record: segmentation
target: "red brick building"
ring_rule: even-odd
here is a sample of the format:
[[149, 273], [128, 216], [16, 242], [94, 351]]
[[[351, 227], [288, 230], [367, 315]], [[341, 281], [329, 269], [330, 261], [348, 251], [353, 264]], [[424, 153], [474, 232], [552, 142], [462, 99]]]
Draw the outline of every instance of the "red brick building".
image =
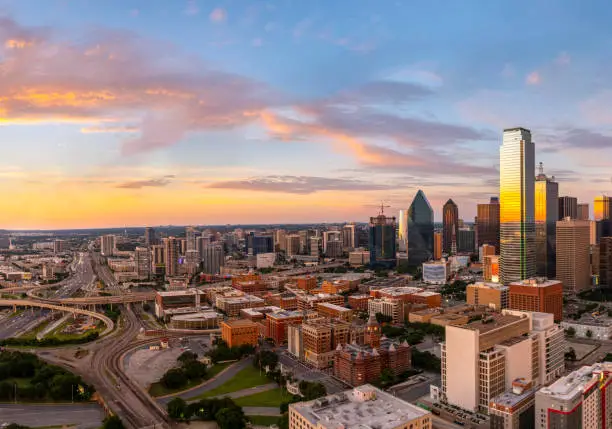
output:
[[368, 303], [373, 297], [369, 295], [362, 294], [360, 295], [348, 295], [348, 304], [350, 308], [356, 311], [368, 311]]
[[268, 313], [265, 320], [266, 332], [267, 337], [273, 339], [276, 345], [281, 345], [287, 342], [288, 326], [298, 324], [302, 324], [304, 316], [302, 312], [294, 311], [280, 311], [282, 312]]
[[317, 278], [314, 276], [306, 276], [302, 277], [298, 277], [297, 280], [297, 288], [302, 290], [306, 290], [306, 291], [317, 288]]
[[539, 312], [554, 314], [554, 320], [559, 323], [563, 317], [563, 283], [557, 280], [547, 280], [529, 279], [518, 282], [510, 283], [509, 288], [509, 309], [516, 310]]
[[269, 294], [264, 297], [267, 305], [271, 305], [276, 306], [284, 310], [295, 310], [298, 308], [297, 299], [296, 295], [290, 292], [285, 292], [281, 293]]

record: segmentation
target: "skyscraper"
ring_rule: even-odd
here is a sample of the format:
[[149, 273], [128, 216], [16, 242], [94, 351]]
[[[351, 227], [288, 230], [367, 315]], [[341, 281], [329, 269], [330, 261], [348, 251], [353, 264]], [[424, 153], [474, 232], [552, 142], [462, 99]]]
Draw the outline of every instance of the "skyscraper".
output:
[[404, 209], [399, 211], [398, 236], [398, 250], [401, 252], [407, 252], [408, 248], [408, 223], [409, 211]]
[[349, 223], [344, 225], [342, 230], [342, 234], [343, 248], [348, 250], [352, 250], [356, 248], [356, 227], [354, 223]]
[[443, 250], [442, 242], [443, 240], [443, 235], [441, 231], [435, 231], [434, 234], [434, 247], [433, 258], [434, 260], [438, 260], [442, 258]]
[[612, 199], [605, 195], [597, 196], [594, 200], [594, 221], [608, 220], [611, 218], [612, 210]]
[[599, 246], [599, 267], [600, 285], [603, 287], [612, 288], [612, 237], [602, 237]]
[[145, 243], [146, 247], [150, 247], [150, 246], [158, 244], [157, 241], [156, 232], [154, 228], [150, 227], [146, 227], [145, 230], [144, 235]]
[[535, 150], [530, 131], [524, 128], [512, 128], [504, 130], [503, 143], [500, 150], [500, 265], [501, 283], [506, 284], [534, 277], [536, 272], [535, 265], [535, 218], [534, 214], [535, 196]]
[[589, 205], [588, 203], [579, 203], [577, 207], [577, 219], [580, 220], [589, 220], [590, 216], [590, 212]]
[[204, 246], [202, 255], [201, 255], [203, 263], [203, 272], [210, 274], [220, 274], [220, 269], [224, 264], [224, 250], [222, 245], [214, 243], [212, 243]]
[[443, 205], [443, 251], [448, 254], [450, 254], [453, 247], [453, 241], [456, 247], [457, 245], [458, 233], [459, 229], [458, 220], [459, 220], [458, 213], [458, 207], [451, 198]]
[[381, 206], [381, 211], [378, 216], [370, 218], [369, 231], [369, 240], [370, 264], [374, 266], [380, 266], [390, 268], [396, 265], [396, 217], [385, 217], [383, 208]]
[[172, 277], [178, 275], [178, 271], [180, 250], [180, 242], [177, 238], [173, 237], [163, 238], [164, 251], [165, 267], [165, 272], [167, 277]]
[[408, 211], [408, 257], [409, 265], [417, 266], [431, 259], [433, 255], [433, 236], [434, 232], [433, 217], [433, 211], [423, 191], [419, 189]]
[[566, 291], [577, 293], [589, 287], [590, 283], [590, 222], [566, 218], [557, 222], [557, 279], [561, 281]]
[[558, 196], [558, 183], [544, 174], [542, 163], [540, 163], [540, 170], [535, 182], [535, 211], [536, 233], [536, 272], [538, 276], [545, 277], [552, 279], [556, 277], [556, 223], [559, 217], [558, 214], [559, 207]]
[[151, 253], [149, 249], [145, 247], [136, 247], [134, 254], [134, 258], [136, 270], [137, 275], [139, 279], [149, 279], [151, 272]]
[[558, 220], [562, 220], [568, 217], [572, 219], [578, 219], [578, 207], [577, 198], [568, 196], [564, 196], [559, 198], [558, 207], [559, 214]]
[[197, 250], [197, 231], [193, 226], [190, 226], [186, 227], [186, 250], [184, 251]]
[[107, 256], [112, 256], [116, 249], [116, 240], [114, 235], [105, 235], [101, 237], [101, 255], [104, 256], [109, 257]]
[[490, 202], [488, 203], [477, 205], [477, 223], [476, 221], [478, 246], [479, 248], [484, 244], [494, 245], [498, 254], [500, 250], [500, 208], [499, 199], [496, 197], [491, 197]]

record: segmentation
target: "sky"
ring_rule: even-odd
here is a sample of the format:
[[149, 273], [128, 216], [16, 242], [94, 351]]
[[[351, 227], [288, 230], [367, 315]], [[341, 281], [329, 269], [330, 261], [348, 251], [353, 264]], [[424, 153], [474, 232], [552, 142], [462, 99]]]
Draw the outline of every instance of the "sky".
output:
[[612, 5], [608, 1], [505, 1], [243, 0], [0, 0], [0, 229], [50, 229], [160, 225], [368, 221], [383, 200], [389, 215], [408, 208], [418, 189], [424, 190], [439, 220], [444, 202], [451, 197], [458, 205], [461, 219], [473, 221], [477, 205], [498, 194], [499, 156], [503, 128], [522, 126], [531, 129], [536, 148], [536, 160], [560, 183], [560, 193], [592, 204], [595, 195], [612, 192]]

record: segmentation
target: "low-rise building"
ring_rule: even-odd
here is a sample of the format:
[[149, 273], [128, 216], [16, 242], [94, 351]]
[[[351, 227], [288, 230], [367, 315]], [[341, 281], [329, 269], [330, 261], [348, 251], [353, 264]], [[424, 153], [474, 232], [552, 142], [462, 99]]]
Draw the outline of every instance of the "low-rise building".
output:
[[252, 321], [245, 319], [236, 319], [221, 322], [222, 339], [227, 343], [228, 347], [233, 347], [248, 344], [255, 346], [258, 342], [258, 324]]
[[320, 293], [321, 294], [309, 295], [303, 294], [297, 296], [297, 307], [298, 311], [311, 310], [316, 310], [316, 304], [324, 302], [332, 303], [338, 305], [344, 305], [344, 297], [341, 295], [330, 294], [326, 294]]
[[443, 285], [447, 282], [450, 275], [450, 263], [443, 259], [438, 261], [432, 261], [426, 262], [422, 264], [423, 281], [426, 283]]
[[267, 294], [264, 297], [266, 304], [276, 306], [282, 309], [287, 310], [297, 310], [298, 306], [297, 301], [297, 296], [290, 292], [284, 292], [280, 293]]
[[194, 289], [189, 289], [185, 290], [156, 292], [155, 303], [155, 313], [158, 318], [163, 318], [167, 315], [164, 313], [168, 310], [180, 308], [197, 308], [201, 307], [202, 298], [204, 292]]
[[368, 312], [371, 314], [375, 314], [380, 313], [391, 318], [393, 324], [401, 323], [404, 319], [404, 307], [402, 301], [394, 299], [384, 298], [380, 299], [373, 299], [368, 302]]
[[418, 292], [411, 295], [409, 302], [415, 304], [425, 304], [429, 308], [436, 308], [441, 306], [442, 302], [442, 297], [440, 293], [429, 291], [424, 291], [422, 292]]
[[349, 253], [349, 264], [354, 267], [357, 267], [367, 265], [370, 263], [370, 252], [365, 250], [357, 250]]
[[373, 297], [369, 295], [361, 294], [356, 295], [348, 295], [348, 304], [350, 308], [356, 311], [368, 311], [368, 303]]
[[170, 311], [170, 324], [173, 329], [192, 330], [196, 330], [215, 329], [219, 328], [219, 324], [223, 320], [223, 316], [211, 309], [202, 309], [194, 311], [187, 310], [181, 314], [180, 309]]
[[580, 320], [566, 320], [561, 323], [561, 327], [566, 330], [572, 328], [575, 332], [575, 336], [581, 338], [589, 338], [599, 340], [607, 340], [612, 339], [612, 318], [602, 316], [598, 317], [594, 317], [590, 315], [584, 315]]
[[302, 324], [304, 317], [304, 313], [299, 311], [293, 311], [282, 310], [266, 314], [265, 322], [264, 322], [266, 329], [266, 336], [272, 339], [276, 345], [281, 345], [286, 343], [288, 338], [288, 328], [289, 326]]
[[353, 317], [353, 313], [351, 309], [345, 307], [330, 303], [317, 303], [317, 311], [322, 317], [335, 318], [343, 320], [350, 322]]
[[446, 313], [436, 315], [430, 318], [430, 323], [436, 325], [440, 326], [455, 325], [466, 325], [469, 321], [469, 317], [466, 315], [460, 314]]
[[404, 429], [409, 428], [432, 429], [432, 420], [431, 413], [370, 385], [363, 385], [348, 391], [320, 398], [313, 401], [294, 403], [289, 406], [289, 429], [333, 429], [344, 428], [349, 429], [356, 428]]
[[466, 298], [467, 304], [474, 305], [481, 305], [490, 307], [498, 311], [508, 308], [509, 300], [509, 287], [503, 285], [498, 283], [486, 282], [477, 282], [467, 286], [466, 291]]
[[489, 403], [490, 429], [534, 429], [535, 425], [535, 389], [532, 388], [532, 383], [522, 378], [518, 378], [512, 382], [512, 388], [509, 390], [495, 397]]
[[229, 316], [232, 317], [238, 316], [240, 310], [245, 308], [262, 307], [265, 305], [265, 301], [258, 297], [242, 293], [236, 290], [235, 291], [216, 296], [215, 306]]
[[347, 292], [351, 290], [351, 285], [349, 281], [345, 280], [335, 280], [333, 281], [323, 281], [321, 288], [321, 293], [336, 294]]
[[532, 278], [509, 284], [509, 309], [527, 311], [549, 313], [554, 314], [554, 320], [559, 323], [562, 320], [563, 312], [563, 284], [557, 280], [548, 280], [544, 278]]

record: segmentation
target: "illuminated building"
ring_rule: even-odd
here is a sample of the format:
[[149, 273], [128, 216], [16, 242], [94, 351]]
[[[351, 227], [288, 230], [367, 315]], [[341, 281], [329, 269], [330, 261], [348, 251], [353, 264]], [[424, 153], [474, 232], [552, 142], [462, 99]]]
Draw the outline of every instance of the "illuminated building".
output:
[[536, 233], [536, 275], [544, 277], [555, 278], [556, 274], [556, 223], [559, 218], [559, 214], [558, 183], [544, 174], [542, 164], [540, 162], [540, 170], [535, 182], [535, 211]]
[[500, 151], [500, 264], [501, 283], [506, 284], [535, 276], [535, 223], [534, 218], [535, 188], [535, 150], [530, 131], [523, 128], [504, 129], [503, 142]]
[[485, 281], [490, 282], [499, 282], [499, 255], [489, 255], [484, 257], [483, 268], [483, 276]]
[[408, 220], [409, 214], [408, 210], [399, 210], [398, 234], [398, 250], [401, 252], [408, 252]]
[[605, 195], [597, 196], [594, 200], [594, 220], [596, 221], [607, 220], [611, 219], [612, 207], [612, 199]]
[[490, 202], [488, 203], [477, 205], [477, 220], [476, 224], [477, 232], [477, 245], [480, 247], [485, 244], [494, 245], [496, 249], [495, 253], [498, 253], [500, 249], [500, 208], [499, 199], [496, 197], [491, 197]]
[[455, 245], [456, 247], [459, 234], [459, 230], [458, 219], [459, 221], [458, 207], [451, 198], [443, 205], [443, 253], [450, 254]]
[[342, 233], [343, 248], [349, 251], [353, 250], [357, 247], [356, 243], [357, 243], [356, 227], [354, 223], [350, 223], [343, 226]]
[[556, 278], [563, 283], [563, 286], [566, 291], [577, 293], [590, 287], [590, 226], [589, 221], [583, 221], [567, 218], [557, 222], [557, 261]]
[[442, 258], [443, 246], [443, 233], [440, 231], [435, 231], [434, 234], [434, 247], [433, 258], [434, 260], [438, 260]]
[[434, 217], [432, 208], [423, 191], [419, 189], [409, 209], [408, 224], [408, 263], [412, 266], [417, 266], [433, 258], [433, 240], [434, 230], [433, 221]]
[[496, 283], [477, 282], [473, 284], [468, 285], [466, 289], [466, 301], [468, 305], [482, 306], [486, 306], [494, 309], [498, 311], [508, 308], [509, 300], [509, 287]]

